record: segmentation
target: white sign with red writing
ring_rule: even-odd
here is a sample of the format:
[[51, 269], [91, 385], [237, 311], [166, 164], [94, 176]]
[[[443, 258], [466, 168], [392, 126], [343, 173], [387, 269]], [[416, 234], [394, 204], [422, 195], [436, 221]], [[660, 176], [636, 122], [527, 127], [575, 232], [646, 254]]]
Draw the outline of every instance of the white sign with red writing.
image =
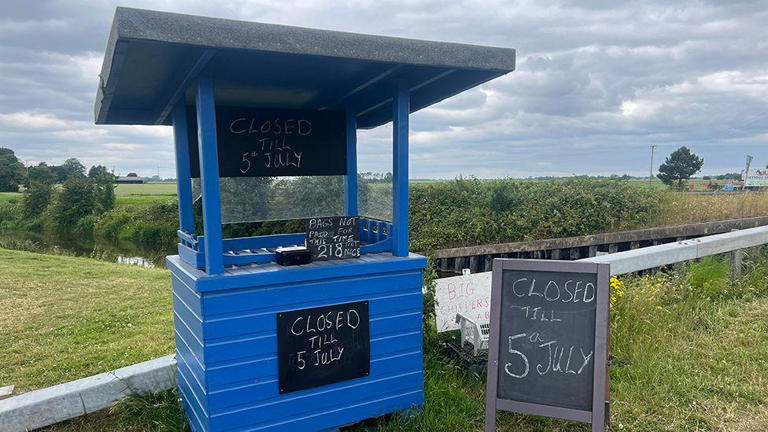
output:
[[438, 279], [436, 283], [436, 330], [440, 332], [459, 329], [456, 319], [456, 314], [460, 313], [480, 324], [489, 324], [490, 316], [491, 272], [483, 272], [483, 273]]

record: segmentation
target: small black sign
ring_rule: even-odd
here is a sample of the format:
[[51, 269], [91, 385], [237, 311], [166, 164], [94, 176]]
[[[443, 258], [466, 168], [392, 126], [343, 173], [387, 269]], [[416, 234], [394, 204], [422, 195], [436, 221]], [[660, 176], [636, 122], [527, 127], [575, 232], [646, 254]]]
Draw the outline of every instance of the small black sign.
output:
[[311, 254], [313, 261], [318, 261], [342, 259], [355, 258], [360, 256], [360, 236], [359, 217], [338, 216], [338, 217], [311, 218], [307, 220], [307, 231], [306, 244]]
[[370, 365], [369, 301], [362, 301], [315, 308], [277, 313], [277, 322], [279, 389], [280, 394], [326, 385], [342, 381], [369, 376]]
[[596, 430], [603, 430], [607, 382], [609, 266], [605, 264], [555, 261], [495, 259], [492, 278], [491, 328], [489, 346], [489, 372], [487, 386], [487, 415], [486, 430], [495, 430], [495, 409], [562, 418], [592, 423]]
[[[262, 177], [287, 176], [346, 175], [346, 126], [343, 111], [289, 110], [266, 110], [238, 107], [217, 106], [216, 111], [219, 177]], [[200, 174], [196, 116], [194, 107], [189, 107], [187, 116], [191, 171], [191, 176], [196, 179]]]

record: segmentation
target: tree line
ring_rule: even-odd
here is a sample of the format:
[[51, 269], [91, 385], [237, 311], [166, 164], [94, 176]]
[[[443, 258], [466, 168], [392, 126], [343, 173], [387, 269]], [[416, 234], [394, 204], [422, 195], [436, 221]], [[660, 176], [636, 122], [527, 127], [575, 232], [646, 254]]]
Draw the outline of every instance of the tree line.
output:
[[10, 149], [0, 148], [0, 192], [18, 192], [20, 185], [24, 186], [20, 212], [24, 225], [28, 228], [37, 228], [41, 225], [52, 228], [59, 233], [76, 233], [83, 221], [111, 210], [115, 205], [115, 176], [103, 165], [95, 165], [86, 171], [86, 167], [76, 158], [67, 159], [62, 165], [54, 166], [42, 162], [36, 166], [25, 168]]

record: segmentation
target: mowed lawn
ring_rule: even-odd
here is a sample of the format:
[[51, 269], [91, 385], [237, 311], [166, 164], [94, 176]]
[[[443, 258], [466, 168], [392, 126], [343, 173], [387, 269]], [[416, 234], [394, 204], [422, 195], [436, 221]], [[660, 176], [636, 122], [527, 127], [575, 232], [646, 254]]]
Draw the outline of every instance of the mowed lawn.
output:
[[19, 393], [88, 376], [168, 354], [174, 352], [170, 278], [168, 270], [149, 269], [82, 258], [41, 254], [0, 249], [0, 386], [14, 385]]

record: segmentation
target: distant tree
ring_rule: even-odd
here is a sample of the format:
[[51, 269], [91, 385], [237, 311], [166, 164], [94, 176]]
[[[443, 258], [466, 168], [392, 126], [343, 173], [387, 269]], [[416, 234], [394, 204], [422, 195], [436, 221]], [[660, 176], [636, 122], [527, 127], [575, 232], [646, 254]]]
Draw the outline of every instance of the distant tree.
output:
[[138, 176], [135, 172], [131, 172], [127, 174], [127, 177], [138, 177]]
[[703, 165], [703, 159], [691, 152], [687, 147], [683, 146], [674, 151], [659, 168], [659, 172], [657, 176], [662, 182], [670, 186], [674, 185], [677, 181], [677, 188], [682, 189], [683, 185], [683, 181], [688, 179], [693, 175], [700, 171]]
[[0, 192], [18, 192], [20, 184], [24, 183], [26, 176], [26, 169], [16, 156], [13, 150], [6, 148], [0, 148]]
[[24, 191], [22, 204], [24, 216], [27, 218], [36, 218], [41, 216], [50, 203], [53, 193], [53, 185], [49, 182], [32, 181], [28, 187]]
[[740, 173], [725, 173], [727, 174], [718, 175], [715, 179], [722, 180], [741, 180], [742, 178], [742, 174]]
[[115, 176], [107, 170], [107, 168], [101, 165], [91, 167], [88, 173], [88, 179], [92, 182], [95, 201], [95, 209], [96, 213], [103, 213], [113, 208], [115, 203]]
[[28, 179], [28, 184], [31, 184], [33, 182], [39, 182], [51, 184], [57, 182], [58, 179], [56, 174], [53, 169], [44, 162], [40, 162], [37, 166], [31, 167], [29, 168]]
[[74, 176], [75, 177], [81, 178], [85, 177], [86, 168], [78, 159], [74, 158], [68, 158], [61, 166], [61, 173], [60, 175], [64, 177], [59, 177], [59, 181], [64, 181], [69, 178]]
[[88, 178], [95, 181], [110, 182], [114, 182], [116, 176], [110, 172], [109, 172], [107, 168], [101, 165], [95, 165], [90, 168], [87, 175]]

